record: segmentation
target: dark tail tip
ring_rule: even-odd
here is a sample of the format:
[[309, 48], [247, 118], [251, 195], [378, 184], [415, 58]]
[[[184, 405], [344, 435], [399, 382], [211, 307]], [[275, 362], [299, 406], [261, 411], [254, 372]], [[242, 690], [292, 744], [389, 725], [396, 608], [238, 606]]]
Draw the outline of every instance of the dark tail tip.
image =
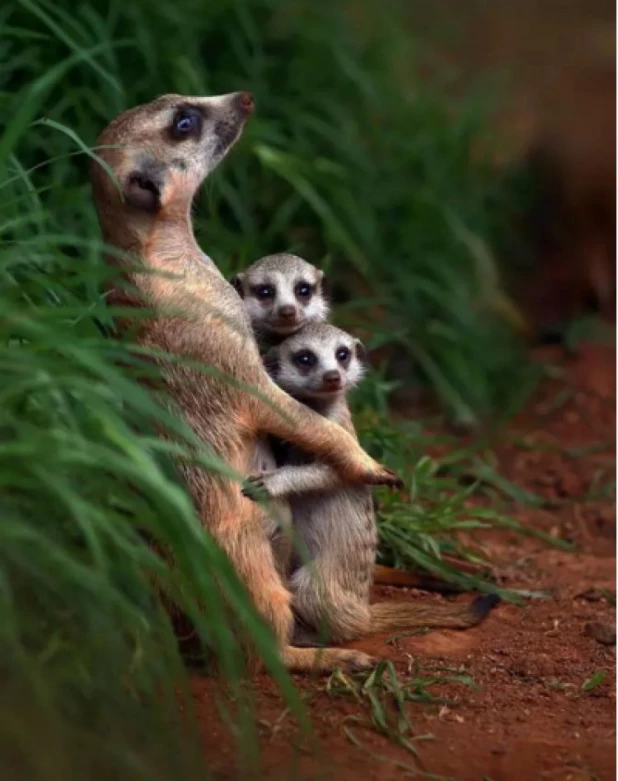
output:
[[479, 622], [483, 620], [491, 611], [495, 606], [501, 602], [501, 598], [496, 594], [489, 594], [480, 596], [474, 599], [470, 606], [470, 610], [474, 618]]

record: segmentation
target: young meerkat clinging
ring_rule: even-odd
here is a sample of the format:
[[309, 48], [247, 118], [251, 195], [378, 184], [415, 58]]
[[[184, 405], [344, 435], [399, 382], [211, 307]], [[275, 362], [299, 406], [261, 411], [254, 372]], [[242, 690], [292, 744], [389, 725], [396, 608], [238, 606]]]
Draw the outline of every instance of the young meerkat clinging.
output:
[[[317, 463], [292, 446], [283, 467], [251, 478], [251, 482], [272, 498], [289, 500], [295, 532], [300, 539], [309, 561], [297, 557], [291, 566], [290, 584], [297, 621], [294, 642], [299, 645], [318, 645], [324, 628], [329, 642], [346, 642], [371, 632], [385, 631], [392, 628], [433, 627], [467, 628], [478, 624], [498, 601], [495, 596], [480, 597], [467, 605], [425, 605], [397, 603], [368, 604], [378, 539], [374, 508], [370, 487], [344, 485], [329, 465]], [[326, 418], [340, 424], [356, 438], [346, 396], [362, 377], [365, 352], [360, 340], [331, 325], [311, 323], [270, 350], [264, 358], [269, 372], [282, 389]]]
[[[348, 433], [285, 394], [266, 374], [243, 302], [212, 261], [197, 245], [191, 223], [191, 203], [200, 185], [236, 142], [255, 104], [247, 92], [210, 97], [167, 95], [123, 113], [114, 119], [97, 139], [98, 154], [114, 173], [114, 178], [95, 160], [90, 168], [93, 193], [104, 241], [121, 252], [109, 258], [110, 263], [121, 264], [126, 283], [109, 290], [109, 301], [148, 309], [153, 314], [117, 325], [135, 327], [138, 344], [159, 353], [168, 353], [213, 367], [217, 373], [199, 372], [186, 363], [159, 358], [169, 397], [200, 439], [240, 475], [249, 474], [258, 437], [268, 434], [293, 443], [332, 465], [344, 482], [400, 485], [399, 478], [373, 460]], [[290, 594], [277, 572], [263, 522], [263, 509], [243, 496], [239, 482], [183, 462], [183, 471], [202, 522], [230, 558], [257, 608], [275, 632], [283, 662], [292, 670], [331, 669], [336, 665], [365, 667], [373, 663], [366, 654], [340, 649], [327, 649], [321, 654], [290, 646], [293, 625]], [[123, 251], [132, 256], [125, 266], [119, 259]]]
[[[231, 283], [242, 299], [262, 353], [297, 331], [308, 323], [325, 321], [329, 311], [329, 305], [324, 292], [324, 273], [303, 259], [291, 253], [278, 253], [262, 257], [233, 277]], [[291, 530], [292, 520], [289, 504], [285, 499], [271, 500], [267, 523], [267, 532], [271, 541], [277, 566], [284, 575], [292, 552]], [[257, 444], [251, 474], [271, 471], [277, 468], [276, 452], [282, 450], [272, 437], [261, 437]]]

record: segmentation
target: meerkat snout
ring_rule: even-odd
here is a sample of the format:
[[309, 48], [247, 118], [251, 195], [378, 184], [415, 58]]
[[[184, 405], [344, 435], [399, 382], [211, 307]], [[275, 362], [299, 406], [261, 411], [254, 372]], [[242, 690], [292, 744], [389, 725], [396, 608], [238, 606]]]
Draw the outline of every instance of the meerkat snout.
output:
[[237, 99], [240, 109], [248, 115], [252, 113], [255, 109], [255, 103], [253, 95], [251, 93], [244, 91], [237, 93], [238, 97]]
[[344, 331], [326, 323], [310, 323], [269, 351], [264, 359], [267, 369], [279, 386], [291, 395], [306, 402], [315, 399], [329, 400], [349, 391], [357, 384], [364, 374], [365, 349], [360, 341]]
[[329, 308], [324, 289], [324, 276], [322, 272], [298, 256], [286, 253], [280, 253], [262, 258], [234, 277], [231, 281], [244, 302], [254, 330], [259, 334], [269, 337], [285, 337], [295, 333], [307, 323], [325, 321]]
[[324, 389], [329, 390], [337, 390], [341, 388], [342, 384], [341, 374], [338, 369], [326, 371], [323, 375], [322, 382]]
[[292, 305], [285, 305], [279, 307], [277, 311], [278, 318], [284, 322], [289, 322], [295, 324], [298, 318], [298, 310], [296, 306]]

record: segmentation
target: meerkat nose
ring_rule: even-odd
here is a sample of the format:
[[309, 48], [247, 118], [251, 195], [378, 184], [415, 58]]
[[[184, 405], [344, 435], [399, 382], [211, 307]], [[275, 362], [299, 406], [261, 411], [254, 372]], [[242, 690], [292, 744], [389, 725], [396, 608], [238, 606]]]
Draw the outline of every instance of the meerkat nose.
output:
[[288, 320], [294, 320], [296, 317], [296, 307], [289, 305], [284, 305], [278, 308], [278, 314], [281, 319]]
[[255, 102], [252, 94], [248, 92], [244, 91], [237, 94], [239, 95], [237, 100], [239, 108], [247, 115], [251, 114], [255, 109]]
[[335, 370], [329, 370], [323, 374], [323, 382], [324, 386], [330, 389], [338, 389], [341, 385], [341, 377], [339, 371]]

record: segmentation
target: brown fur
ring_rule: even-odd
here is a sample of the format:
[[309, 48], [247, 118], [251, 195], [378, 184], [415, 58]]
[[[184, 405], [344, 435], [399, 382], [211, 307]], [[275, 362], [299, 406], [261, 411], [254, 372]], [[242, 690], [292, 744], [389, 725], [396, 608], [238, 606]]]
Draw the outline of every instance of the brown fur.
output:
[[[153, 319], [141, 319], [137, 337], [140, 344], [207, 364], [260, 392], [270, 404], [218, 377], [162, 361], [168, 393], [198, 436], [241, 475], [249, 473], [258, 435], [271, 434], [304, 448], [334, 466], [344, 482], [399, 485], [397, 477], [372, 460], [344, 430], [300, 405], [275, 386], [265, 372], [240, 298], [197, 244], [191, 226], [190, 205], [199, 186], [236, 141], [253, 106], [245, 92], [211, 98], [168, 95], [124, 113], [112, 121], [97, 141], [102, 148], [100, 155], [118, 178], [119, 188], [100, 165], [93, 164], [91, 174], [94, 197], [105, 242], [131, 254], [145, 272], [132, 270], [124, 264], [125, 277], [136, 291], [128, 296], [115, 288], [109, 297], [155, 310]], [[284, 662], [291, 669], [329, 669], [333, 664], [368, 665], [369, 659], [358, 652], [330, 649], [321, 655], [288, 646], [293, 624], [289, 593], [278, 575], [264, 527], [262, 509], [242, 495], [239, 483], [193, 467], [184, 467], [184, 473], [202, 522], [229, 556], [262, 616], [274, 630]], [[204, 116], [199, 134], [179, 140], [170, 133], [183, 106]], [[170, 278], [147, 272], [166, 272]]]

